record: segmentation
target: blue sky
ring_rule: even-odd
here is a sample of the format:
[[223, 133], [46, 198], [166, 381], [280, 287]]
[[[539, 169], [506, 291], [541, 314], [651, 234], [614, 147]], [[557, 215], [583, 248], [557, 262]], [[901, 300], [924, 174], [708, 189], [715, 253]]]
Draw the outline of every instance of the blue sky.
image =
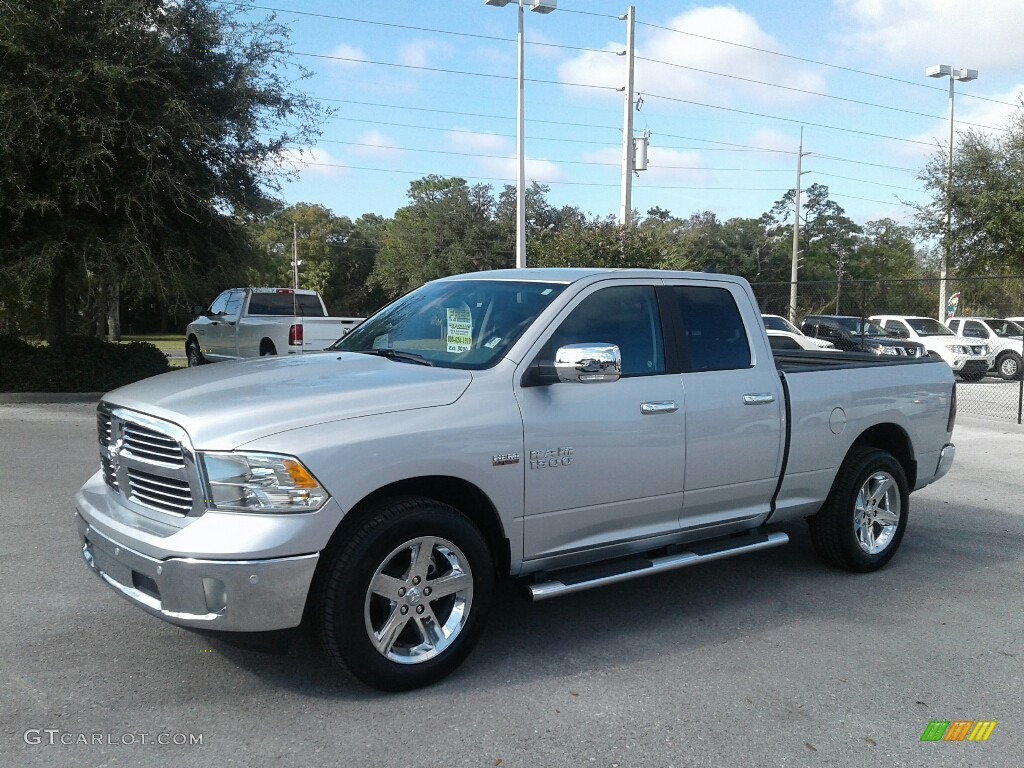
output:
[[[833, 198], [858, 223], [887, 216], [909, 224], [911, 213], [903, 201], [926, 202], [916, 171], [948, 139], [947, 80], [926, 78], [925, 67], [939, 63], [979, 70], [979, 80], [956, 84], [956, 128], [1005, 126], [1021, 91], [1024, 49], [1019, 43], [1024, 7], [1020, 0], [794, 0], [701, 4], [663, 0], [636, 0], [636, 92], [643, 100], [635, 114], [635, 134], [650, 130], [649, 169], [633, 179], [633, 207], [642, 213], [656, 205], [682, 216], [709, 209], [721, 218], [758, 216], [794, 185], [800, 129], [804, 125], [803, 185], [827, 184]], [[303, 154], [298, 179], [283, 186], [285, 201], [318, 203], [345, 217], [373, 213], [389, 216], [405, 202], [409, 181], [431, 173], [500, 186], [515, 179], [516, 0], [504, 8], [489, 7], [481, 0], [281, 0], [255, 6], [277, 9], [278, 20], [291, 29], [295, 58], [314, 72], [303, 88], [338, 109], [314, 149]], [[526, 178], [550, 185], [551, 203], [575, 205], [594, 216], [618, 215], [623, 95], [614, 90], [625, 82], [625, 24], [626, 3], [615, 0], [560, 0], [554, 14], [526, 13]]]

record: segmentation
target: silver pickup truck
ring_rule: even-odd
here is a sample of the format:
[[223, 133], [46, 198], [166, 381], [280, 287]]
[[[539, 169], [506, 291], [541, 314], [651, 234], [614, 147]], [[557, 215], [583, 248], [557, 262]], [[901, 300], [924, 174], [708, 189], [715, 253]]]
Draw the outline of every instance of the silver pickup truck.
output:
[[943, 361], [807, 351], [772, 355], [753, 293], [743, 279], [719, 274], [591, 269], [529, 269], [460, 275], [429, 283], [382, 309], [326, 352], [172, 372], [111, 392], [98, 405], [99, 470], [74, 497], [84, 560], [115, 591], [151, 614], [185, 627], [243, 633], [311, 625], [330, 659], [373, 687], [396, 691], [432, 683], [452, 671], [469, 654], [485, 623], [496, 579], [513, 578], [536, 600], [785, 544], [785, 523], [807, 518], [814, 545], [826, 563], [857, 572], [873, 572], [893, 558], [907, 527], [910, 493], [942, 477], [951, 468], [956, 398], [952, 371]]

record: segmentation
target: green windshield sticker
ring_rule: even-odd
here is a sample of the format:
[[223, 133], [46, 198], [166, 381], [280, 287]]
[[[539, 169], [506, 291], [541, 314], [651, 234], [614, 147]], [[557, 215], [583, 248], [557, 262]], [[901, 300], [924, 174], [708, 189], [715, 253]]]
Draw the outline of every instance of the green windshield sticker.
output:
[[469, 309], [447, 308], [447, 334], [446, 338], [447, 352], [452, 353], [466, 352], [470, 349], [472, 341], [472, 317]]

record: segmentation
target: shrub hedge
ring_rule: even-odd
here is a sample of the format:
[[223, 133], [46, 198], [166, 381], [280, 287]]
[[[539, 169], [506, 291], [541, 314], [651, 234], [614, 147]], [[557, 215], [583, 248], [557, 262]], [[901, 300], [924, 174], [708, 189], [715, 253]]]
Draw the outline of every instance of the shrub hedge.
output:
[[144, 378], [169, 371], [170, 367], [164, 354], [153, 345], [143, 342], [124, 344], [110, 343], [93, 337], [73, 336], [46, 346], [36, 346], [12, 335], [0, 335], [0, 392], [105, 392]]

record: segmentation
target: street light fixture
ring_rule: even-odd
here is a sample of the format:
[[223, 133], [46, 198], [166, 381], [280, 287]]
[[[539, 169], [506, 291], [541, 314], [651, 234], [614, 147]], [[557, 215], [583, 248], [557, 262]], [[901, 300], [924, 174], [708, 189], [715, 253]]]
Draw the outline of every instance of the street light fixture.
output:
[[938, 319], [944, 322], [947, 316], [947, 277], [952, 247], [951, 222], [952, 206], [953, 148], [954, 134], [954, 81], [969, 82], [978, 78], [977, 70], [965, 68], [954, 68], [949, 65], [934, 65], [926, 69], [927, 76], [937, 78], [949, 76], [948, 112], [949, 116], [949, 139], [947, 169], [947, 182], [945, 194], [946, 204], [945, 242], [940, 264], [939, 305]]
[[[524, 9], [524, 0], [518, 0], [518, 33], [517, 37], [518, 53], [517, 84], [517, 174], [516, 207], [516, 268], [526, 268], [526, 226], [525, 181], [524, 120], [524, 35], [523, 31]], [[548, 14], [555, 10], [557, 0], [527, 0], [533, 12]], [[505, 7], [511, 0], [485, 0], [486, 6]]]

